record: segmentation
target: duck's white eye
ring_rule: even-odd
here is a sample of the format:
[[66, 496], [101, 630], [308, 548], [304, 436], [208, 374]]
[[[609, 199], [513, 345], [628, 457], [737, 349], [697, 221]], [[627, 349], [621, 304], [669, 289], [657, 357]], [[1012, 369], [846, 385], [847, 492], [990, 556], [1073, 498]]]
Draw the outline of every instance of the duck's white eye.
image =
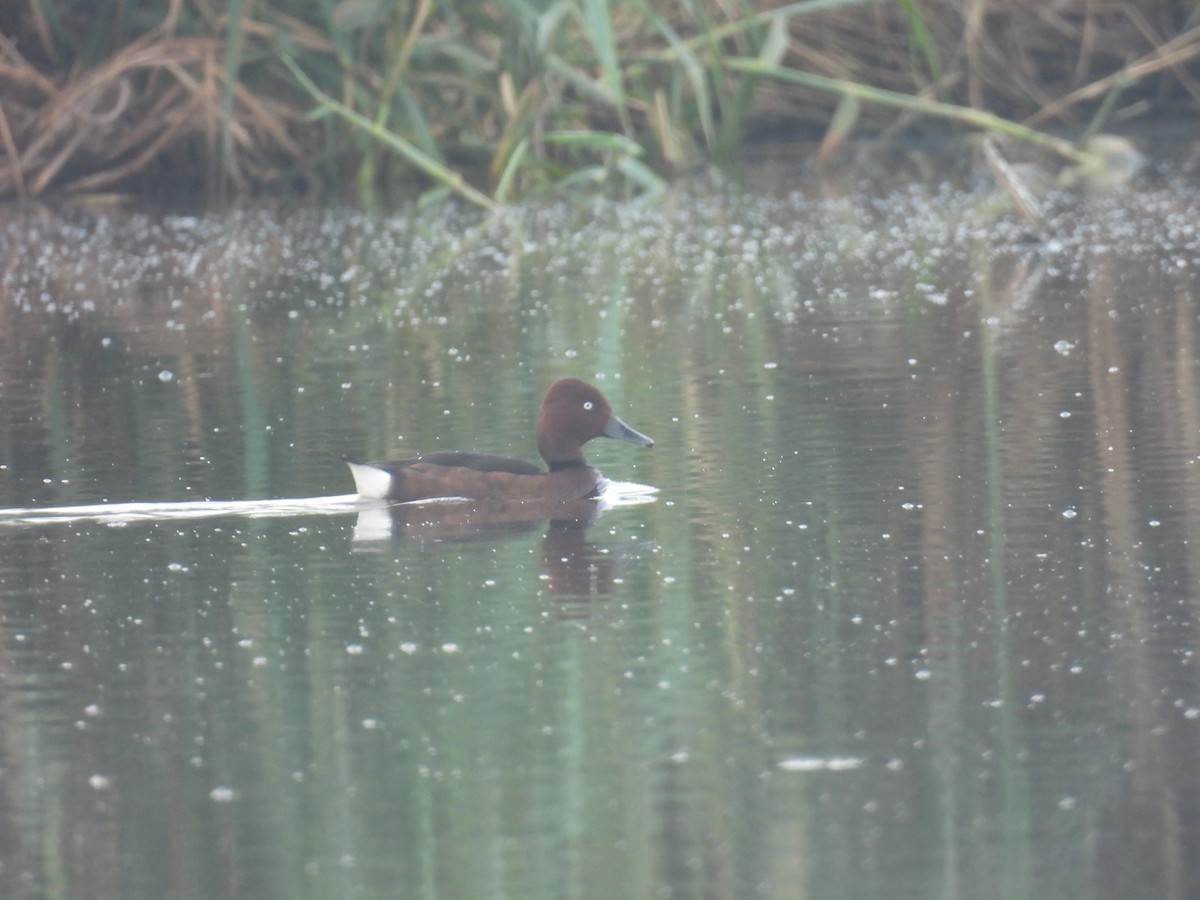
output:
[[584, 401], [583, 408], [590, 411], [593, 407], [592, 401]]

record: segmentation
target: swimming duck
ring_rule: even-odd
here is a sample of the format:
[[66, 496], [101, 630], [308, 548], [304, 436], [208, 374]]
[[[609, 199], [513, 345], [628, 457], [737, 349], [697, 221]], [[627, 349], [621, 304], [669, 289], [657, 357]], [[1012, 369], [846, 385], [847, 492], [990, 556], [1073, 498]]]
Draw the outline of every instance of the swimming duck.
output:
[[365, 498], [407, 501], [454, 497], [476, 500], [562, 502], [598, 496], [603, 483], [601, 473], [586, 463], [582, 450], [584, 444], [596, 437], [609, 437], [651, 447], [654, 440], [621, 422], [597, 387], [576, 378], [554, 381], [544, 397], [536, 427], [537, 446], [549, 471], [519, 459], [465, 452], [439, 452], [396, 461], [362, 462], [346, 457], [359, 495]]

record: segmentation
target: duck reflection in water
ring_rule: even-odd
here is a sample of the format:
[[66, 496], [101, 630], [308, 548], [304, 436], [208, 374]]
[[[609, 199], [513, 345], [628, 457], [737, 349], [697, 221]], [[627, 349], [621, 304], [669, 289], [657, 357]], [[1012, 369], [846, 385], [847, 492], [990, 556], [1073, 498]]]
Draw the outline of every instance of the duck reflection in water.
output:
[[[621, 554], [611, 554], [586, 538], [587, 531], [607, 507], [603, 501], [578, 500], [565, 503], [464, 503], [460, 502], [396, 504], [360, 510], [353, 537], [360, 550], [370, 550], [384, 541], [396, 540], [430, 544], [494, 541], [531, 534], [541, 527], [546, 527], [541, 543], [541, 566], [548, 592], [559, 600], [568, 603], [601, 599], [611, 595]], [[653, 492], [647, 492], [622, 501], [622, 505], [653, 501]]]

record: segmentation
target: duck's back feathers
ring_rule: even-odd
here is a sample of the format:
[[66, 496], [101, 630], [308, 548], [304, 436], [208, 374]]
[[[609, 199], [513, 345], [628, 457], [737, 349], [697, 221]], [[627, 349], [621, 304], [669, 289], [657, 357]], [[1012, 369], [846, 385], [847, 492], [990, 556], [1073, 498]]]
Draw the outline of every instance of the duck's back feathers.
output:
[[460, 467], [482, 472], [505, 472], [521, 475], [536, 475], [543, 474], [545, 470], [536, 465], [523, 460], [496, 455], [454, 451], [447, 451], [428, 454], [393, 463], [376, 463], [372, 465], [405, 466], [422, 463], [439, 466]]

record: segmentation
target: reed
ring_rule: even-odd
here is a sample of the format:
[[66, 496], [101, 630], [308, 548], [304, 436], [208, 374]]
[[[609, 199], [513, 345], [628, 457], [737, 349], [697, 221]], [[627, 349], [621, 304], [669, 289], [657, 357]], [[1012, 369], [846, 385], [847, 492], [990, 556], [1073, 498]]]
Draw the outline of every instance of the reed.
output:
[[1200, 52], [1200, 30], [1186, 0], [1070, 0], [1050, 6], [1039, 0], [812, 0], [785, 4], [730, 0], [503, 0], [465, 4], [428, 0], [314, 2], [305, 0], [237, 0], [220, 8], [193, 0], [133, 0], [101, 13], [58, 0], [30, 0], [0, 38], [0, 196], [130, 189], [176, 179], [210, 196], [273, 189], [351, 190], [365, 203], [398, 192], [450, 193], [484, 208], [547, 192], [582, 188], [652, 198], [676, 172], [733, 158], [761, 133], [824, 136], [816, 161], [836, 159], [845, 141], [939, 118], [963, 132], [982, 131], [1023, 141], [1078, 163], [1087, 152], [1039, 128], [1080, 135], [1172, 104], [1195, 114], [1200, 87], [1190, 70]]

